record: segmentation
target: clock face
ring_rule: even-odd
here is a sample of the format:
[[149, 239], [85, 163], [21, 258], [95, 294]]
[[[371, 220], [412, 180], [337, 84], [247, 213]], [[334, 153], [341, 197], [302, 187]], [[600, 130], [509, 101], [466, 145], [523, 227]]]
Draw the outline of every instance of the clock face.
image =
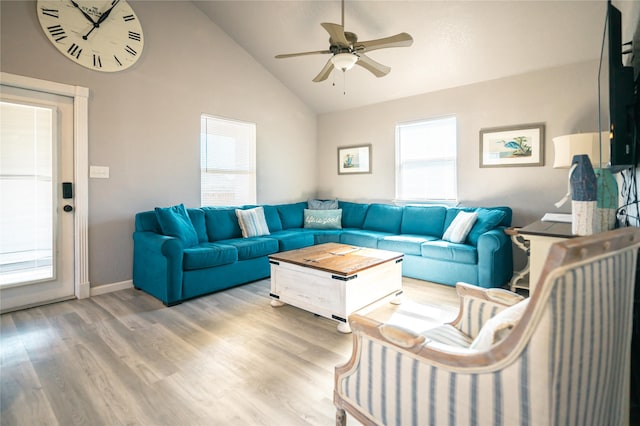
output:
[[111, 72], [123, 70], [133, 65], [142, 54], [144, 38], [141, 25], [133, 10], [125, 0], [92, 1], [72, 0], [37, 0], [37, 10], [39, 21], [46, 36], [65, 57], [83, 66], [96, 71]]

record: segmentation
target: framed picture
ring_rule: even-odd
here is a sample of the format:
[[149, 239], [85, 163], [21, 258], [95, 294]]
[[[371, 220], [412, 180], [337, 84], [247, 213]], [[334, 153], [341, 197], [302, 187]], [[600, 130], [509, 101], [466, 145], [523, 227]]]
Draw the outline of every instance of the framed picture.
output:
[[494, 128], [480, 129], [480, 167], [503, 167], [526, 166], [544, 166], [544, 143], [545, 127], [543, 123], [529, 124]]
[[371, 173], [371, 145], [369, 145], [338, 147], [338, 174], [356, 174]]

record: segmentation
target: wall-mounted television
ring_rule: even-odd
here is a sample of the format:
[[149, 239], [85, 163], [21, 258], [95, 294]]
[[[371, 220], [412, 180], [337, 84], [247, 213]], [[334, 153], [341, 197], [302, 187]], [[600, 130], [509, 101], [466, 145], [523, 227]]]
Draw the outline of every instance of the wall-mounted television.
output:
[[635, 87], [633, 66], [624, 66], [623, 59], [622, 22], [621, 13], [609, 0], [607, 4], [608, 71], [609, 94], [608, 98], [609, 114], [610, 152], [611, 170], [615, 172], [635, 167], [638, 163], [637, 140], [637, 105], [638, 101]]

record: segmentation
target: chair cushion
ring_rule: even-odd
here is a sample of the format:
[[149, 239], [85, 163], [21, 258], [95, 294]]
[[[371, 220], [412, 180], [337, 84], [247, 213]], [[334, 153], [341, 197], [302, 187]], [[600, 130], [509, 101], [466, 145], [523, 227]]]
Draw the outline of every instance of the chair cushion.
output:
[[185, 247], [190, 247], [198, 244], [198, 236], [195, 229], [183, 204], [180, 204], [175, 206], [164, 208], [155, 207], [156, 216], [163, 234], [167, 236], [171, 236], [180, 239], [183, 243]]
[[505, 211], [497, 210], [493, 210], [482, 208], [478, 208], [475, 212], [477, 215], [477, 219], [470, 231], [467, 237], [467, 242], [476, 246], [480, 235], [494, 228], [500, 224], [506, 215]]
[[477, 219], [477, 213], [460, 211], [445, 231], [442, 238], [443, 240], [455, 243], [460, 243], [464, 242]]
[[476, 337], [471, 344], [469, 348], [483, 351], [487, 350], [504, 339], [517, 324], [520, 320], [528, 305], [530, 298], [527, 298], [503, 310], [489, 320], [485, 323]]
[[269, 229], [267, 225], [263, 207], [258, 207], [244, 210], [238, 208], [235, 211], [242, 234], [243, 238], [255, 237], [265, 235], [269, 235]]
[[321, 229], [342, 229], [342, 209], [332, 209], [316, 210], [304, 209], [304, 228]]
[[232, 246], [215, 243], [202, 243], [184, 250], [183, 264], [184, 270], [192, 270], [218, 266], [233, 263], [238, 260], [238, 252], [236, 248]]
[[420, 334], [424, 336], [428, 339], [448, 346], [452, 346], [462, 348], [468, 348], [472, 342], [471, 338], [453, 326], [448, 324], [446, 324], [425, 331]]

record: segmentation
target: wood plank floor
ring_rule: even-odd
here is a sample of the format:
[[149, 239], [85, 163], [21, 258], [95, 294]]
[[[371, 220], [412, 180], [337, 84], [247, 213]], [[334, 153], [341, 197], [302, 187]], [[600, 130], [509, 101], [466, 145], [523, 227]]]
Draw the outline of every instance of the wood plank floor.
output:
[[[351, 335], [338, 334], [335, 322], [290, 306], [272, 308], [269, 304], [269, 280], [263, 280], [200, 298], [169, 308], [147, 294], [132, 289], [5, 314], [0, 317], [0, 423], [5, 426], [42, 424], [84, 425], [334, 425], [335, 410], [332, 401], [334, 367], [348, 360], [352, 345]], [[429, 327], [422, 317], [426, 312], [436, 322], [451, 321], [458, 310], [455, 288], [404, 278], [405, 297], [401, 305], [386, 304], [367, 314], [381, 320], [403, 323], [414, 321], [416, 327]], [[348, 425], [357, 424], [352, 418]]]

